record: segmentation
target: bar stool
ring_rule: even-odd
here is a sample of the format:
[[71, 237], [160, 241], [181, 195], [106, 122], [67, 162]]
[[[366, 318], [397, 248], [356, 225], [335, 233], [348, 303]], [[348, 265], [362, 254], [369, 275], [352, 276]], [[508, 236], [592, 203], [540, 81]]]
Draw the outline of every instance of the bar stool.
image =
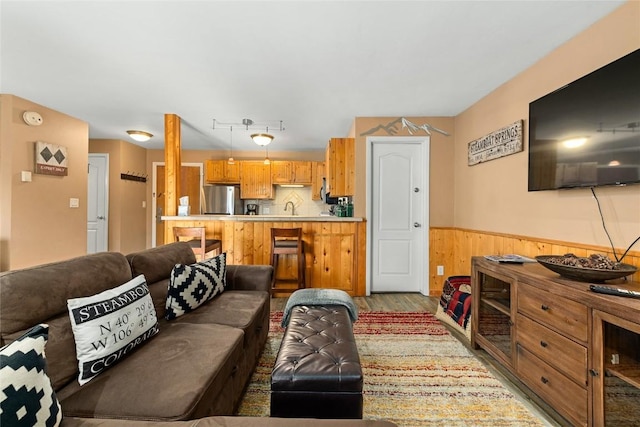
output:
[[[297, 289], [305, 288], [305, 267], [304, 244], [302, 237], [302, 228], [297, 228], [287, 229], [271, 228], [271, 264], [274, 270], [271, 288], [275, 291], [276, 281], [288, 281], [297, 283]], [[278, 279], [276, 278], [279, 255], [296, 255], [297, 259], [297, 278], [293, 279]], [[288, 291], [288, 289], [277, 289], [277, 291]]]
[[[196, 258], [196, 260], [199, 255], [203, 261], [205, 258], [205, 254], [210, 252], [216, 250], [216, 255], [222, 254], [222, 244], [221, 240], [213, 239], [206, 239], [205, 227], [174, 227], [173, 230], [175, 241], [186, 241], [192, 249]], [[186, 238], [187, 240], [182, 240]]]

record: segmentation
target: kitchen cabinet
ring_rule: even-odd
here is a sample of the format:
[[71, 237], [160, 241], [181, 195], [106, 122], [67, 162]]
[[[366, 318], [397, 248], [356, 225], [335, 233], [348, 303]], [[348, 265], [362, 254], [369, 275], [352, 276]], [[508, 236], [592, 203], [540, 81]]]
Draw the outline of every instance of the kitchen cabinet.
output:
[[322, 200], [321, 193], [323, 182], [325, 175], [325, 162], [312, 162], [312, 200], [318, 201]]
[[291, 184], [312, 185], [312, 161], [273, 161], [271, 165], [272, 175], [272, 184]]
[[240, 173], [239, 162], [235, 162], [230, 165], [226, 159], [224, 160], [206, 160], [206, 174], [205, 179], [208, 184], [240, 184]]
[[355, 138], [331, 138], [328, 144], [325, 155], [325, 168], [327, 187], [327, 191], [333, 197], [353, 196], [355, 188]]
[[271, 168], [271, 164], [265, 164], [264, 161], [242, 161], [240, 165], [240, 177], [241, 199], [272, 199], [274, 195], [272, 180]]

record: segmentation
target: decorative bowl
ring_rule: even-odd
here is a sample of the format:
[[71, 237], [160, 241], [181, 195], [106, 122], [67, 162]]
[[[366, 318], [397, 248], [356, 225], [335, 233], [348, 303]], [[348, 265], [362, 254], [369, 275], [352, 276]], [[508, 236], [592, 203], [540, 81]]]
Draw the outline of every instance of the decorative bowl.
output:
[[539, 263], [550, 270], [555, 272], [566, 278], [587, 282], [601, 282], [627, 276], [633, 274], [637, 271], [636, 267], [628, 264], [620, 263], [616, 264], [617, 269], [599, 269], [578, 267], [560, 264], [549, 261], [551, 259], [563, 257], [556, 255], [535, 256]]

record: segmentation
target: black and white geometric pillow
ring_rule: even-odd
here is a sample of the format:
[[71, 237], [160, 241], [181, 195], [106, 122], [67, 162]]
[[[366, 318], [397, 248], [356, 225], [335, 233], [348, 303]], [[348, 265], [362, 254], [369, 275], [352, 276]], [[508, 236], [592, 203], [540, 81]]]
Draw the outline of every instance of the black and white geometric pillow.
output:
[[58, 426], [62, 420], [62, 410], [51, 384], [50, 380], [46, 374], [45, 346], [48, 339], [48, 324], [39, 324], [17, 340], [0, 349], [0, 426]]
[[165, 319], [171, 320], [194, 310], [217, 295], [222, 293], [226, 286], [226, 252], [202, 262], [190, 265], [176, 264], [171, 273], [166, 304], [166, 310]]

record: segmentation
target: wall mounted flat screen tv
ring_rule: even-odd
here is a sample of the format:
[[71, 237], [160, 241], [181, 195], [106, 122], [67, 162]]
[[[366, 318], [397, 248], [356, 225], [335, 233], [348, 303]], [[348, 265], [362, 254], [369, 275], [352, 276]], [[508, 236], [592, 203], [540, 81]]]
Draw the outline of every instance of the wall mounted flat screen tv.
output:
[[528, 190], [532, 191], [640, 183], [640, 53], [639, 49], [529, 104], [529, 165]]

